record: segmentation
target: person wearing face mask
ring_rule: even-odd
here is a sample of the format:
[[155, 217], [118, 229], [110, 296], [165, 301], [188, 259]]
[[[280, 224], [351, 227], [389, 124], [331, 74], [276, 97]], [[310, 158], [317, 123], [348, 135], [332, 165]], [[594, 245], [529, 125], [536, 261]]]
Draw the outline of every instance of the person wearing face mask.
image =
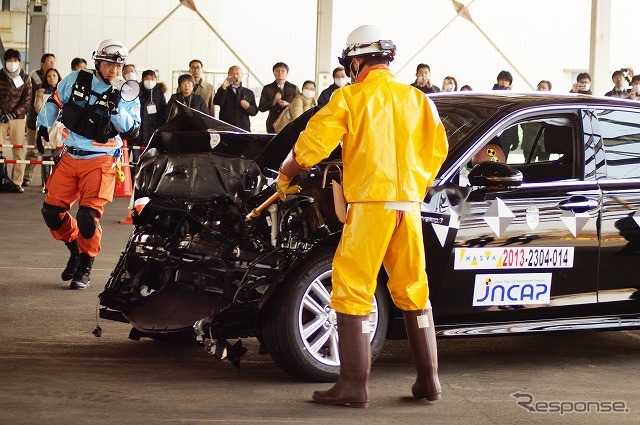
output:
[[[95, 70], [84, 70], [73, 72], [59, 82], [56, 90], [47, 100], [36, 118], [38, 129], [36, 143], [42, 155], [45, 144], [58, 142], [49, 139], [49, 130], [55, 126], [53, 134], [58, 133], [64, 145], [64, 151], [47, 182], [48, 193], [41, 210], [44, 221], [54, 239], [64, 242], [71, 255], [61, 275], [62, 281], [69, 281], [69, 289], [84, 289], [90, 284], [90, 275], [94, 259], [101, 249], [102, 228], [99, 223], [107, 203], [112, 201], [117, 176], [124, 180], [120, 159], [124, 139], [135, 138], [139, 132], [140, 122], [139, 112], [140, 104], [138, 99], [125, 100], [121, 95], [122, 70], [128, 56], [128, 49], [118, 40], [108, 39], [101, 42], [92, 54]], [[77, 200], [78, 208], [75, 218], [68, 212]]]
[[294, 120], [298, 117], [304, 112], [316, 106], [316, 101], [315, 97], [316, 91], [316, 84], [312, 81], [308, 80], [303, 83], [302, 92], [295, 97], [291, 103], [290, 108], [291, 119]]
[[[142, 74], [142, 80], [139, 97], [141, 110], [141, 124], [139, 136], [134, 139], [128, 141], [130, 146], [147, 146], [152, 135], [158, 127], [162, 124], [162, 120], [166, 113], [167, 102], [164, 95], [167, 89], [165, 84], [157, 82], [156, 73], [152, 70], [145, 70]], [[142, 149], [132, 149], [132, 161], [137, 162], [139, 157], [142, 153]]]
[[127, 80], [137, 80], [137, 74], [135, 65], [131, 64], [126, 64], [123, 68], [122, 74], [126, 81]]
[[[7, 49], [4, 54], [2, 71], [0, 73], [0, 134], [5, 135], [9, 132], [10, 138], [10, 143], [14, 145], [24, 145], [25, 137], [25, 117], [31, 103], [32, 95], [32, 83], [30, 78], [20, 67], [21, 55], [16, 49]], [[24, 170], [24, 164], [15, 164], [12, 171], [10, 187], [0, 189], [18, 193], [24, 192], [22, 186]], [[17, 148], [12, 149], [14, 159], [22, 161], [25, 157], [24, 147]]]
[[240, 66], [231, 66], [228, 70], [228, 76], [224, 80], [214, 96], [214, 104], [220, 106], [219, 119], [247, 131], [250, 131], [250, 116], [255, 116], [258, 111], [253, 91], [242, 86], [243, 74]]
[[629, 98], [635, 100], [640, 100], [640, 75], [636, 75], [632, 77], [631, 82], [631, 86], [632, 88], [629, 94]]
[[318, 99], [318, 106], [322, 107], [328, 103], [334, 91], [349, 84], [349, 79], [346, 74], [344, 67], [340, 66], [334, 69], [332, 75], [333, 75], [334, 83], [332, 84], [324, 90], [323, 90]]
[[383, 264], [389, 276], [387, 284], [394, 304], [403, 311], [410, 348], [417, 375], [411, 390], [416, 399], [438, 400], [441, 396], [441, 386], [438, 378], [436, 337], [427, 281], [420, 205], [447, 155], [448, 145], [445, 131], [434, 103], [420, 90], [398, 81], [388, 67], [396, 52], [396, 46], [380, 28], [366, 24], [351, 32], [339, 61], [349, 72], [353, 83], [334, 92], [328, 104], [318, 110], [309, 121], [280, 167], [275, 189], [281, 200], [300, 191], [300, 186], [290, 186], [292, 178], [327, 157], [341, 143], [344, 171], [343, 190], [349, 206], [341, 238], [333, 259], [331, 307], [336, 311], [340, 370], [337, 382], [331, 389], [313, 392], [313, 401], [324, 404], [369, 407], [368, 383], [371, 361], [369, 315], [380, 269]]

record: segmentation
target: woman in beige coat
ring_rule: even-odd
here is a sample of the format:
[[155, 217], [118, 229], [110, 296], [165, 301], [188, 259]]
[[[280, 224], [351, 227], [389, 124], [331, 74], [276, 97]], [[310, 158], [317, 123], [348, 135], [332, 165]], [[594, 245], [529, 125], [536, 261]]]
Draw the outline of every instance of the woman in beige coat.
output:
[[290, 109], [291, 119], [293, 120], [300, 116], [304, 112], [316, 106], [317, 105], [316, 98], [316, 86], [314, 82], [309, 80], [304, 82], [301, 93], [297, 94], [293, 101], [291, 102]]

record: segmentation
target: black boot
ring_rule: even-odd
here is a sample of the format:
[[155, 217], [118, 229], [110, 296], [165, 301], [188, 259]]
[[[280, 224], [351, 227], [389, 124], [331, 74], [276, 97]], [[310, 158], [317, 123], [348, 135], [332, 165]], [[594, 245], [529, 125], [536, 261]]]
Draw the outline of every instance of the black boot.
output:
[[371, 363], [371, 355], [369, 333], [364, 333], [363, 321], [368, 323], [368, 315], [359, 316], [337, 313], [338, 335], [339, 335], [338, 344], [340, 363], [340, 372], [336, 384], [328, 390], [313, 392], [313, 400], [318, 403], [334, 405], [345, 405], [351, 407], [364, 408], [369, 406], [368, 381]]
[[[48, 193], [48, 190], [46, 186], [51, 170], [51, 166], [49, 165], [42, 165], [42, 193], [44, 194]], [[43, 157], [43, 160], [52, 160], [52, 157]]]
[[432, 310], [429, 306], [426, 310], [407, 311], [403, 311], [405, 322], [412, 358], [417, 371], [417, 377], [415, 382], [412, 387], [412, 393], [415, 398], [425, 398], [430, 401], [439, 400], [441, 397], [441, 387], [438, 376], [438, 365], [436, 339], [435, 328], [433, 318]]
[[73, 240], [72, 242], [64, 242], [70, 252], [70, 256], [68, 260], [67, 264], [65, 268], [61, 274], [61, 278], [64, 282], [72, 279], [78, 266], [79, 260], [79, 251], [78, 247], [77, 240]]
[[[46, 184], [50, 175], [51, 169], [51, 165], [42, 165], [42, 176], [41, 174], [42, 180], [42, 186], [44, 187]], [[44, 158], [43, 156], [43, 160], [47, 160], [49, 161], [53, 159], [53, 158], [49, 156], [45, 156]]]
[[79, 263], [72, 280], [69, 285], [69, 289], [84, 289], [89, 286], [90, 280], [90, 274], [94, 260], [94, 258], [85, 253], [79, 253]]

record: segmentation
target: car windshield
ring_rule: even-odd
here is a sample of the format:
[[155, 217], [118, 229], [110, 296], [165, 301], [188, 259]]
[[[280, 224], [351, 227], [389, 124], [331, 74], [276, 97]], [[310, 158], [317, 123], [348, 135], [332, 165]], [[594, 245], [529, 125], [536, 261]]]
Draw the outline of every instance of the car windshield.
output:
[[465, 141], [467, 137], [480, 125], [487, 122], [490, 117], [495, 114], [504, 103], [500, 104], [495, 101], [485, 101], [475, 98], [473, 104], [469, 104], [469, 99], [465, 99], [465, 96], [431, 96], [437, 108], [441, 119], [444, 125], [449, 144], [449, 152], [453, 151], [457, 146]]

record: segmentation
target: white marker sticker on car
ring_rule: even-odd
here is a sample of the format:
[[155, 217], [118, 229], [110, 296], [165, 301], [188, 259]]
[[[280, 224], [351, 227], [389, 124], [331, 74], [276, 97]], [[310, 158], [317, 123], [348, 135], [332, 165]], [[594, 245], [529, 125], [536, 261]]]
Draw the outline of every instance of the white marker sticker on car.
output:
[[505, 232], [507, 228], [514, 219], [515, 215], [503, 201], [499, 198], [495, 198], [495, 200], [491, 201], [491, 205], [483, 216], [484, 220], [496, 235], [499, 237]]
[[552, 273], [530, 273], [526, 274], [480, 274], [476, 275], [473, 297], [473, 306], [492, 306], [546, 304], [550, 304], [550, 297]]
[[463, 270], [520, 269], [566, 268], [572, 268], [574, 263], [574, 247], [502, 247], [500, 248], [455, 248], [454, 270]]
[[535, 230], [539, 223], [539, 210], [537, 207], [533, 206], [526, 209], [526, 222], [528, 226], [531, 230]]
[[213, 131], [209, 130], [210, 141], [210, 145], [211, 149], [215, 149], [216, 146], [220, 143], [221, 139], [221, 138], [220, 134], [212, 132]]

